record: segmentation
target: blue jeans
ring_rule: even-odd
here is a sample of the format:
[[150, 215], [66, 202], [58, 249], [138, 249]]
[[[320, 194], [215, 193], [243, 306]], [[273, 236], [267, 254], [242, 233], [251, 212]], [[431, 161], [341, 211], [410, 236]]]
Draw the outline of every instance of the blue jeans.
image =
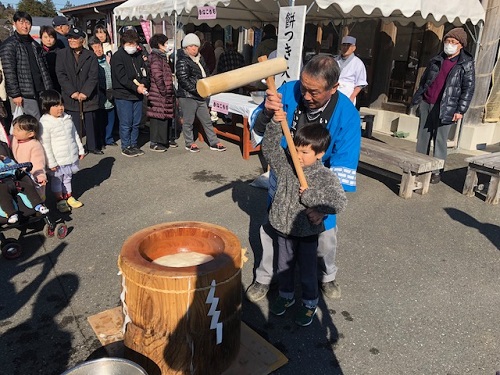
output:
[[115, 121], [115, 107], [110, 109], [99, 109], [97, 113], [98, 113], [98, 122], [102, 132], [103, 139], [104, 145], [108, 145], [114, 143], [113, 133], [112, 135]]
[[119, 122], [119, 130], [121, 141], [121, 146], [122, 150], [133, 145], [136, 148], [139, 134], [139, 127], [142, 115], [142, 100], [133, 100], [115, 99], [115, 104]]

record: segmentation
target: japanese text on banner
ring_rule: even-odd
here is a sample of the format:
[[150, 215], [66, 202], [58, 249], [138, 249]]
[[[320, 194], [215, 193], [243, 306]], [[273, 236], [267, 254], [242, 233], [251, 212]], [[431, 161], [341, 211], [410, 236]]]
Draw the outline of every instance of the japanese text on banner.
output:
[[284, 7], [280, 8], [278, 35], [278, 41], [277, 56], [284, 57], [287, 61], [287, 71], [281, 74], [275, 75], [276, 85], [278, 88], [286, 82], [299, 79], [302, 66], [302, 54], [305, 28], [306, 6]]

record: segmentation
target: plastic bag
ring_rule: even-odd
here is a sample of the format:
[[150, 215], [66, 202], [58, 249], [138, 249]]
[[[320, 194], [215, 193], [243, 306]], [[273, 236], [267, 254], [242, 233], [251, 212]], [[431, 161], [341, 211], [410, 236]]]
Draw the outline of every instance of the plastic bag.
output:
[[24, 108], [21, 106], [16, 106], [13, 112], [13, 120], [18, 117], [24, 114]]

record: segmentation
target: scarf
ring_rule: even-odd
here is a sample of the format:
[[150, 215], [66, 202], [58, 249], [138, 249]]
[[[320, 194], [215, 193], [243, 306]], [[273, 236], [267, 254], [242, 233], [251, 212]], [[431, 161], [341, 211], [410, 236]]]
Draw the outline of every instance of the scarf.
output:
[[188, 55], [199, 67], [201, 71], [202, 75], [203, 78], [207, 77], [206, 73], [200, 61], [201, 55], [201, 54], [196, 55], [198, 56], [194, 56]]

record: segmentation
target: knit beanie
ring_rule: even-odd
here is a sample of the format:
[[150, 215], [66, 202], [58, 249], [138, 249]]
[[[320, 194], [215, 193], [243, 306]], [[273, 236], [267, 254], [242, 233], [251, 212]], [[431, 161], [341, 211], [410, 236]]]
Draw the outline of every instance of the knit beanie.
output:
[[466, 47], [467, 45], [467, 35], [464, 29], [462, 28], [455, 28], [451, 30], [444, 36], [443, 40], [445, 40], [449, 37], [453, 38], [457, 40], [461, 43], [462, 47]]
[[201, 44], [200, 40], [197, 35], [196, 35], [193, 33], [189, 33], [183, 38], [182, 43], [182, 47], [184, 48], [193, 45], [195, 45], [199, 47]]

